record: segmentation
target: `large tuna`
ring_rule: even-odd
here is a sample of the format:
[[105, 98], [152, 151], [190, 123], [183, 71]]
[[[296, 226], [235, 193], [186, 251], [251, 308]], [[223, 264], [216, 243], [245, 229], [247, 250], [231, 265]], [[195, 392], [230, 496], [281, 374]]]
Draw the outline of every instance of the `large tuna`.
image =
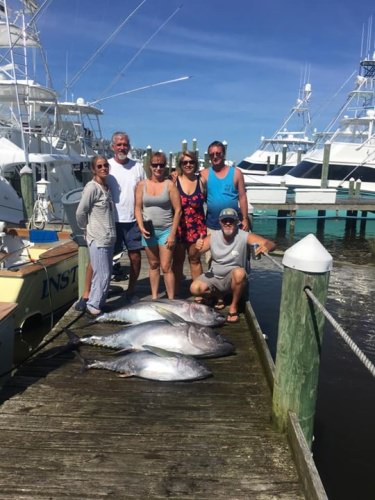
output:
[[130, 377], [134, 376], [146, 379], [162, 381], [185, 381], [203, 379], [213, 374], [209, 370], [195, 358], [168, 352], [158, 349], [150, 348], [151, 350], [134, 352], [116, 357], [109, 360], [87, 360], [79, 356], [86, 369], [96, 368], [114, 371], [119, 373], [124, 377]]
[[234, 347], [231, 343], [216, 332], [212, 328], [192, 323], [188, 323], [182, 320], [170, 322], [165, 320], [156, 320], [127, 326], [120, 331], [106, 335], [87, 335], [80, 338], [72, 332], [68, 331], [71, 342], [99, 346], [125, 351], [138, 350], [144, 350], [145, 345], [163, 349], [165, 350], [187, 355], [203, 357], [218, 357], [228, 355], [234, 351]]
[[214, 309], [205, 305], [199, 304], [192, 302], [182, 300], [178, 300], [158, 299], [160, 300], [140, 301], [136, 303], [99, 316], [95, 321], [104, 322], [109, 322], [142, 323], [142, 322], [166, 319], [167, 316], [166, 311], [178, 316], [186, 321], [195, 323], [206, 326], [217, 326], [222, 325], [225, 321], [225, 317]]

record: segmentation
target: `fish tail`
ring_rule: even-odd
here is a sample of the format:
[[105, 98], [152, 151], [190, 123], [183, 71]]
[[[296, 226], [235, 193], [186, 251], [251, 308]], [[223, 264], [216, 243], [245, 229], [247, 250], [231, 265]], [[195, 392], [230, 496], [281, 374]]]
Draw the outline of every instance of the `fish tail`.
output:
[[88, 360], [81, 355], [77, 349], [75, 352], [76, 357], [78, 358], [81, 363], [82, 367], [81, 368], [81, 372], [83, 372], [89, 369], [89, 364], [90, 364], [89, 360]]
[[64, 330], [67, 335], [69, 340], [69, 344], [78, 345], [80, 344], [80, 337], [71, 330], [67, 328], [64, 328]]

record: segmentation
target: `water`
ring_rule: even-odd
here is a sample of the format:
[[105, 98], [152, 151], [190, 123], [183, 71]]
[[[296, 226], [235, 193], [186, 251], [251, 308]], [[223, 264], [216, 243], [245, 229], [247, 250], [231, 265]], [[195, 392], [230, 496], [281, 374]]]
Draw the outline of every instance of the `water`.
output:
[[[374, 450], [375, 434], [375, 400], [373, 396], [375, 380], [331, 326], [326, 322], [323, 343], [314, 435], [313, 456], [330, 500], [375, 499], [375, 480], [373, 472], [375, 464]], [[345, 221], [333, 221], [331, 225], [327, 224], [325, 235], [318, 237], [334, 258], [334, 268], [331, 274], [328, 297], [326, 307], [371, 361], [375, 364], [375, 329], [373, 309], [373, 298], [375, 290], [375, 221], [368, 221], [366, 235], [357, 233], [344, 235]], [[275, 356], [278, 316], [282, 277], [280, 270], [264, 256], [261, 261], [254, 262], [250, 282], [250, 299], [263, 331], [269, 338], [268, 342], [271, 353]], [[254, 231], [276, 240], [279, 248], [285, 249], [310, 232], [316, 233], [313, 221], [297, 221], [294, 238], [287, 232], [283, 235], [276, 236], [276, 223], [255, 221]]]

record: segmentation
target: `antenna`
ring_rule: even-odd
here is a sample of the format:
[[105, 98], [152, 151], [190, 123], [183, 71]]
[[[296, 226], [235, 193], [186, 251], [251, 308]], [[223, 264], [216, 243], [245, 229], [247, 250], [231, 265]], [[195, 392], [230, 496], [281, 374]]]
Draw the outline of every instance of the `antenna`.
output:
[[169, 80], [147, 85], [133, 89], [122, 92], [98, 99], [89, 103], [91, 105], [96, 105], [96, 104], [105, 100], [124, 95], [151, 88], [171, 83], [174, 83], [186, 80], [191, 78], [191, 76], [185, 76], [170, 80]]
[[[152, 40], [177, 13], [182, 7], [181, 4], [158, 28], [146, 41], [134, 55], [126, 64], [108, 86], [102, 93], [101, 95], [108, 93], [124, 74], [128, 68], [144, 49]], [[99, 96], [99, 100], [102, 98]]]
[[79, 79], [82, 75], [90, 66], [96, 58], [112, 40], [129, 20], [139, 9], [147, 0], [142, 0], [140, 4], [123, 20], [117, 28], [110, 36], [95, 52], [78, 72], [74, 76], [70, 82], [66, 86], [66, 93], [68, 88], [73, 86]]

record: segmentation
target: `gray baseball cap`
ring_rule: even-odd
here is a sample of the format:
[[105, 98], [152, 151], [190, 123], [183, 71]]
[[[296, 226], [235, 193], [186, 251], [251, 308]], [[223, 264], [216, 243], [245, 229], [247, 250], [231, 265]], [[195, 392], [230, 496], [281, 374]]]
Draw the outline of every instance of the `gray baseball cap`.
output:
[[222, 210], [219, 215], [219, 220], [225, 219], [226, 218], [235, 220], [239, 220], [238, 214], [236, 210], [232, 208], [226, 208]]

